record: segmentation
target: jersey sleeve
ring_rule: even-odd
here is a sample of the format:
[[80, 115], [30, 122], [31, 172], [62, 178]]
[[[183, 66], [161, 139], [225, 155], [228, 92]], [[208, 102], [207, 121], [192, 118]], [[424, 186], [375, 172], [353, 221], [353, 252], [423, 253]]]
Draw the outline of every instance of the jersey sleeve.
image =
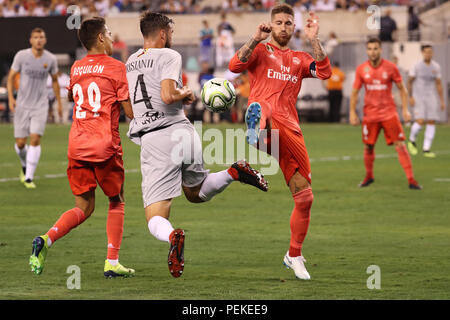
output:
[[164, 55], [164, 59], [160, 65], [161, 67], [161, 77], [160, 81], [167, 80], [165, 79], [170, 79], [175, 81], [178, 82], [182, 68], [182, 60], [181, 56], [178, 52], [171, 50], [170, 50], [167, 55]]
[[355, 72], [355, 79], [353, 85], [353, 89], [355, 89], [359, 90], [361, 87], [363, 83], [363, 81], [361, 73], [361, 69], [362, 68], [358, 67]]
[[230, 61], [228, 67], [231, 72], [236, 73], [240, 73], [252, 66], [252, 65], [258, 58], [260, 54], [260, 48], [261, 47], [257, 46], [252, 53], [248, 61], [244, 62], [240, 61], [237, 55], [238, 50]]
[[56, 57], [52, 55], [51, 64], [49, 69], [49, 73], [52, 75], [56, 75], [54, 74], [58, 73], [58, 66]]
[[395, 81], [393, 82], [398, 83], [402, 81], [402, 77], [397, 66], [393, 65], [392, 81]]
[[119, 67], [119, 71], [115, 80], [116, 84], [116, 91], [117, 101], [123, 101], [128, 100], [129, 96], [128, 83], [126, 75], [126, 68], [124, 64], [120, 62]]
[[441, 69], [440, 65], [438, 64], [436, 64], [436, 72], [435, 77], [436, 79], [440, 79], [442, 78]]
[[23, 64], [22, 52], [19, 51], [14, 57], [13, 62], [11, 66], [11, 70], [12, 69], [15, 71], [20, 72], [21, 70], [22, 62]]

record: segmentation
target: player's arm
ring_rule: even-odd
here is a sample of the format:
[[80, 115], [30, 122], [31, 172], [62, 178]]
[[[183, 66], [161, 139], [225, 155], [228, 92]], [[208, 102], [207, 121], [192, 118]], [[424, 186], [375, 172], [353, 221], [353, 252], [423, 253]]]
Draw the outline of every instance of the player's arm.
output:
[[52, 81], [52, 86], [55, 96], [56, 100], [58, 104], [58, 113], [61, 118], [62, 116], [62, 106], [60, 94], [60, 87], [58, 81], [58, 76], [56, 73], [51, 75]]
[[11, 112], [14, 112], [15, 111], [15, 107], [16, 101], [14, 97], [14, 80], [16, 76], [19, 72], [11, 68], [9, 73], [8, 76], [7, 82], [8, 100], [9, 108]]
[[240, 73], [247, 69], [252, 60], [256, 59], [254, 52], [257, 45], [262, 41], [268, 38], [272, 29], [269, 22], [265, 22], [258, 25], [254, 34], [236, 53], [230, 61], [229, 66], [229, 70], [235, 73]]
[[310, 16], [307, 21], [307, 25], [305, 27], [305, 32], [306, 36], [310, 42], [311, 46], [313, 50], [313, 56], [315, 60], [314, 65], [310, 67], [313, 75], [320, 79], [324, 80], [329, 78], [332, 74], [330, 62], [318, 36], [319, 34], [319, 19], [314, 12], [309, 12]]
[[356, 109], [358, 101], [358, 97], [359, 91], [360, 89], [354, 87], [352, 90], [350, 97], [350, 103], [349, 120], [351, 125], [355, 125], [355, 126], [359, 124], [359, 120], [358, 116], [356, 112]]
[[415, 81], [415, 77], [413, 76], [409, 76], [407, 84], [407, 90], [409, 93], [409, 103], [412, 108], [415, 104], [415, 101], [412, 94], [413, 82]]
[[395, 83], [400, 93], [402, 106], [402, 112], [404, 121], [407, 122], [411, 121], [411, 116], [408, 110], [408, 93], [406, 88], [403, 83], [403, 81], [400, 81]]
[[436, 85], [437, 91], [439, 95], [440, 98], [440, 102], [441, 110], [445, 110], [445, 102], [443, 92], [441, 80], [440, 78], [436, 78]]
[[161, 88], [160, 92], [162, 101], [166, 104], [169, 105], [178, 101], [182, 101], [184, 105], [185, 104], [192, 104], [195, 100], [195, 96], [190, 88], [186, 86], [182, 88], [177, 88], [177, 82], [172, 79], [165, 79], [161, 81]]
[[131, 103], [129, 99], [122, 101], [118, 101], [120, 102], [123, 109], [125, 113], [125, 114], [130, 120], [134, 118], [134, 115]]

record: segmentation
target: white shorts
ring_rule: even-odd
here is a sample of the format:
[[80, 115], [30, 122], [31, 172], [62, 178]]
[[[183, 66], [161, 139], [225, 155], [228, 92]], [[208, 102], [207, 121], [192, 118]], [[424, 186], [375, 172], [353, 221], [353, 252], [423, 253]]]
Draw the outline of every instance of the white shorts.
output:
[[144, 208], [153, 203], [177, 197], [181, 195], [181, 186], [192, 187], [196, 186], [202, 183], [208, 174], [209, 170], [205, 170], [203, 166], [202, 147], [201, 141], [193, 125], [188, 121], [184, 121], [161, 129], [152, 131], [145, 134], [141, 137], [141, 157], [142, 189]]
[[415, 101], [415, 104], [412, 109], [414, 117], [414, 120], [420, 119], [429, 120], [433, 120], [438, 121], [441, 119], [439, 102], [437, 98], [433, 93], [424, 97], [414, 97]]
[[48, 105], [46, 106], [39, 107], [32, 109], [25, 109], [21, 107], [16, 107], [14, 115], [14, 138], [24, 138], [28, 137], [31, 133], [36, 134], [43, 136], [45, 129], [47, 121], [48, 115]]

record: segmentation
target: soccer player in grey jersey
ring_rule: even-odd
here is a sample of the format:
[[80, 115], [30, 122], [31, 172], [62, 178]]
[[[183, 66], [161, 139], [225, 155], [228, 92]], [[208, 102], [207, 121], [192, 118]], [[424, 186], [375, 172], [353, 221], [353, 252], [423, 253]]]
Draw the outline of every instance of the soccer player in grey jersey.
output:
[[[445, 105], [441, 80], [441, 69], [438, 63], [432, 59], [433, 55], [433, 49], [431, 45], [424, 45], [421, 47], [423, 60], [416, 64], [409, 72], [408, 91], [410, 94], [410, 104], [414, 111], [414, 117], [415, 121], [411, 127], [408, 145], [408, 149], [413, 156], [418, 153], [416, 142], [417, 136], [425, 123], [426, 121], [426, 126], [423, 147], [424, 157], [434, 158], [436, 154], [430, 151], [435, 134], [435, 122], [440, 119], [440, 111], [445, 110]], [[437, 99], [437, 94], [439, 95], [440, 104]]]
[[[8, 77], [7, 83], [9, 106], [11, 112], [15, 113], [14, 120], [15, 149], [20, 159], [22, 167], [20, 174], [20, 181], [29, 189], [34, 189], [36, 186], [33, 181], [35, 171], [41, 155], [40, 138], [44, 134], [48, 113], [48, 102], [46, 84], [49, 73], [52, 78], [52, 85], [58, 105], [58, 112], [61, 117], [62, 113], [62, 106], [60, 96], [60, 88], [57, 79], [58, 66], [57, 65], [56, 57], [48, 51], [44, 49], [46, 42], [46, 38], [44, 30], [40, 28], [34, 28], [31, 33], [30, 40], [31, 48], [20, 50], [15, 56]], [[16, 101], [13, 94], [13, 87], [14, 79], [20, 72], [20, 82]], [[30, 138], [30, 145], [26, 145], [28, 137]]]
[[[267, 192], [267, 183], [261, 174], [255, 170], [245, 161], [238, 161], [229, 168], [220, 172], [212, 173], [204, 169], [200, 139], [192, 124], [186, 118], [183, 111], [183, 104], [190, 104], [196, 99], [190, 88], [183, 86], [181, 74], [182, 62], [181, 55], [170, 48], [172, 43], [173, 21], [164, 15], [147, 11], [141, 15], [140, 26], [144, 41], [144, 46], [129, 57], [126, 65], [130, 96], [133, 109], [134, 118], [130, 123], [128, 134], [132, 141], [141, 146], [142, 193], [146, 217], [150, 233], [159, 240], [171, 243], [168, 258], [169, 269], [173, 277], [181, 276], [184, 266], [184, 241], [185, 235], [183, 229], [174, 229], [168, 219], [173, 198], [181, 196], [181, 188], [189, 202], [199, 203], [207, 201], [222, 191], [232, 182], [236, 180], [252, 185]], [[181, 137], [182, 143], [178, 143]]]

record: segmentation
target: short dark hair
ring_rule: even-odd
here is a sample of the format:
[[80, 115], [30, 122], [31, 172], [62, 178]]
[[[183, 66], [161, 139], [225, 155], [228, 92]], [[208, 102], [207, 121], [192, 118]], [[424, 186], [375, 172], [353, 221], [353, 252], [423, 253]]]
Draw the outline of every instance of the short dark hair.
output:
[[32, 30], [30, 33], [30, 37], [31, 37], [33, 33], [45, 33], [44, 29], [40, 28], [41, 27], [37, 27], [33, 29]]
[[271, 11], [271, 17], [279, 13], [285, 13], [294, 16], [294, 12], [292, 6], [288, 5], [290, 4], [282, 3], [281, 3], [274, 6]]
[[142, 13], [140, 19], [140, 29], [142, 34], [144, 38], [150, 35], [152, 35], [156, 32], [163, 29], [166, 30], [170, 29], [170, 25], [174, 23], [173, 20], [164, 15], [160, 13], [155, 13], [148, 10]]
[[421, 51], [423, 51], [428, 48], [433, 48], [431, 44], [424, 44], [422, 45], [421, 46]]
[[378, 43], [380, 46], [381, 48], [381, 40], [377, 37], [372, 36], [371, 38], [370, 36], [366, 43], [367, 46], [370, 43]]
[[97, 40], [98, 35], [105, 32], [105, 19], [101, 17], [92, 17], [94, 18], [87, 19], [83, 21], [79, 30], [78, 31], [78, 36], [80, 41], [87, 50], [89, 50], [93, 47]]

